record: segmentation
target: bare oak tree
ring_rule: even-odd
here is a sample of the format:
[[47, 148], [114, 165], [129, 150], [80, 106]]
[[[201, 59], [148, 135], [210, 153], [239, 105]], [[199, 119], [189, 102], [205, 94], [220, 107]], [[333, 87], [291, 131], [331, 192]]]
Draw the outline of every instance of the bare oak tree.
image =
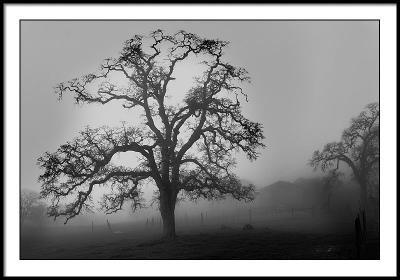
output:
[[[175, 238], [175, 221], [174, 212], [178, 194], [181, 193], [190, 199], [204, 198], [209, 199], [222, 198], [228, 195], [240, 200], [250, 200], [254, 198], [254, 185], [244, 185], [231, 171], [235, 165], [234, 152], [241, 150], [253, 161], [258, 157], [258, 149], [264, 147], [262, 127], [259, 123], [253, 122], [242, 116], [240, 98], [248, 99], [240, 84], [250, 80], [246, 70], [223, 61], [223, 51], [229, 42], [201, 38], [194, 34], [183, 31], [168, 36], [160, 29], [147, 36], [135, 36], [125, 42], [119, 57], [105, 59], [98, 73], [90, 74], [58, 85], [56, 91], [60, 99], [67, 93], [73, 94], [76, 103], [91, 103], [106, 104], [113, 101], [121, 102], [124, 108], [142, 110], [142, 124], [130, 126], [125, 124], [118, 128], [103, 127], [86, 129], [74, 140], [63, 145], [54, 153], [46, 153], [37, 160], [44, 172], [39, 179], [42, 183], [41, 196], [52, 198], [52, 204], [49, 208], [49, 215], [54, 217], [65, 216], [66, 222], [86, 209], [92, 209], [92, 190], [97, 185], [109, 185], [110, 192], [104, 195], [100, 205], [107, 214], [121, 210], [126, 201], [131, 201], [133, 209], [144, 206], [140, 188], [152, 182], [157, 186], [160, 212], [163, 220], [163, 233], [166, 238]], [[177, 93], [170, 91], [170, 83], [175, 80], [176, 66], [185, 61], [193, 64], [196, 59], [201, 59], [202, 74], [196, 77], [193, 85], [180, 104], [168, 104], [168, 97]], [[112, 164], [113, 155], [126, 152], [136, 152], [141, 163], [134, 168]], [[119, 83], [110, 82], [112, 75], [119, 75]], [[60, 203], [65, 197], [72, 197], [67, 204]]]
[[339, 163], [342, 162], [348, 165], [351, 169], [354, 177], [360, 186], [360, 205], [362, 209], [367, 209], [367, 195], [368, 185], [373, 172], [379, 163], [379, 103], [372, 103], [366, 106], [366, 110], [362, 111], [357, 118], [352, 119], [350, 127], [343, 131], [341, 142], [333, 142], [326, 144], [322, 151], [315, 151], [309, 163], [315, 168], [320, 167], [322, 171], [325, 171], [339, 168]]

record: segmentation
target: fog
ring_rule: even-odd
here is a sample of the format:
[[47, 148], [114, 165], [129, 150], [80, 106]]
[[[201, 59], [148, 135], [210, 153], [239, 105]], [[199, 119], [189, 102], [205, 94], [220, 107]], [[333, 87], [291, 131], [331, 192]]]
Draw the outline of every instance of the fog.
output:
[[[249, 161], [243, 153], [237, 154], [235, 171], [239, 178], [256, 186], [257, 193], [254, 201], [247, 203], [231, 199], [212, 201], [179, 201], [175, 211], [177, 232], [207, 232], [212, 229], [225, 230], [231, 228], [242, 229], [245, 224], [250, 224], [256, 228], [312, 232], [326, 231], [341, 232], [353, 227], [353, 217], [357, 211], [359, 190], [347, 169], [341, 170], [346, 174], [341, 185], [334, 188], [329, 195], [325, 192], [321, 180], [323, 174], [312, 169], [308, 164], [313, 152], [323, 147], [326, 143], [339, 140], [343, 131], [367, 104], [379, 101], [378, 21], [179, 21], [41, 21], [21, 21], [21, 189], [40, 193], [38, 178], [41, 173], [36, 161], [46, 151], [53, 152], [62, 144], [74, 138], [86, 126], [119, 126], [122, 122], [135, 123], [139, 114], [123, 108], [118, 102], [105, 105], [76, 105], [70, 96], [58, 101], [53, 89], [57, 84], [97, 70], [103, 59], [118, 55], [123, 42], [135, 34], [146, 34], [159, 28], [172, 33], [183, 29], [201, 36], [229, 41], [229, 47], [224, 55], [226, 61], [245, 68], [251, 77], [251, 84], [243, 85], [249, 101], [242, 104], [245, 117], [263, 124], [266, 148], [261, 150], [257, 161]], [[157, 204], [151, 204], [155, 189], [155, 185], [149, 184], [142, 187], [147, 206], [133, 213], [128, 204], [118, 213], [106, 215], [97, 209], [92, 213], [85, 213], [64, 224], [63, 218], [55, 220], [42, 216], [40, 224], [32, 217], [23, 224], [39, 236], [44, 227], [57, 233], [78, 230], [90, 234], [97, 231], [105, 234], [110, 231], [135, 233], [139, 236], [161, 233], [161, 219]], [[191, 84], [199, 66], [193, 61], [178, 68], [175, 75], [177, 82], [171, 86], [175, 93], [168, 102], [178, 103]], [[137, 162], [132, 154], [119, 154], [112, 160], [134, 167]], [[96, 188], [93, 196], [95, 204], [106, 187]], [[330, 200], [328, 207], [326, 202], [328, 195]]]
[[54, 151], [58, 146], [74, 137], [84, 126], [119, 125], [121, 120], [131, 121], [132, 112], [122, 109], [120, 104], [76, 106], [69, 97], [58, 103], [53, 87], [59, 83], [96, 70], [104, 58], [118, 54], [124, 40], [135, 34], [147, 34], [154, 29], [161, 28], [171, 33], [183, 29], [207, 37], [231, 41], [225, 59], [247, 69], [253, 82], [245, 87], [250, 101], [243, 103], [245, 117], [263, 123], [266, 147], [257, 161], [251, 163], [241, 154], [238, 158], [237, 174], [242, 178], [251, 181], [260, 187], [279, 180], [293, 180], [306, 174], [313, 174], [307, 163], [312, 152], [330, 141], [339, 140], [342, 131], [349, 125], [350, 119], [358, 114], [366, 104], [378, 101], [378, 22], [274, 22], [266, 21], [256, 22], [162, 22], [22, 22], [21, 66], [22, 144], [22, 187], [38, 189], [37, 178], [40, 173], [35, 160], [46, 151]]

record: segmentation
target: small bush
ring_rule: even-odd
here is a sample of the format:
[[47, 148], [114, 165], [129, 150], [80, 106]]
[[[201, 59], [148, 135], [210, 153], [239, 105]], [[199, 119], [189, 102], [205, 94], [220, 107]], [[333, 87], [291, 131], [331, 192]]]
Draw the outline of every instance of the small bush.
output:
[[243, 226], [243, 230], [252, 230], [255, 228], [250, 224], [246, 224]]

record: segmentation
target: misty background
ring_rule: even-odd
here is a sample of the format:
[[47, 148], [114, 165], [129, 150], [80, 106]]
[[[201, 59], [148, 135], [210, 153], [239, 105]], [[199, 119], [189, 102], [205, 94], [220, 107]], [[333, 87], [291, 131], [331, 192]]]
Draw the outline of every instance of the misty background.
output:
[[[255, 183], [265, 207], [283, 207], [278, 200], [267, 199], [271, 193], [289, 188], [284, 197], [285, 208], [309, 208], [313, 203], [311, 197], [303, 198], [292, 188], [301, 184], [301, 178], [309, 178], [321, 175], [307, 165], [313, 151], [322, 148], [325, 143], [339, 140], [342, 132], [366, 105], [379, 100], [379, 21], [56, 21], [21, 21], [21, 190], [41, 191], [37, 179], [41, 172], [36, 163], [37, 158], [47, 151], [53, 152], [62, 144], [74, 138], [86, 126], [96, 127], [104, 125], [119, 126], [121, 121], [135, 121], [135, 114], [115, 102], [105, 105], [75, 105], [71, 97], [67, 96], [59, 103], [53, 87], [59, 83], [97, 70], [103, 59], [117, 55], [124, 41], [136, 34], [147, 34], [159, 28], [173, 34], [182, 29], [202, 37], [219, 39], [231, 42], [224, 57], [234, 65], [244, 67], [251, 77], [251, 84], [243, 86], [249, 98], [248, 102], [242, 102], [243, 114], [249, 119], [263, 124], [266, 148], [262, 150], [258, 160], [251, 162], [242, 154], [237, 155], [236, 173], [243, 181]], [[200, 221], [199, 213], [223, 216], [224, 211], [236, 209], [245, 220], [249, 219], [258, 201], [253, 202], [253, 209], [238, 202], [228, 200], [224, 202], [179, 202], [176, 213], [178, 223], [193, 215]], [[131, 216], [129, 209], [106, 218], [114, 221], [152, 219], [159, 213], [154, 205]], [[189, 69], [182, 69], [175, 77], [183, 82], [174, 89], [184, 91], [186, 86], [192, 83]], [[71, 224], [99, 219], [104, 223], [104, 216], [100, 212], [70, 220]], [[143, 189], [146, 199], [151, 200], [154, 188], [150, 186]], [[351, 199], [357, 195], [338, 191], [335, 196]], [[120, 161], [132, 164], [132, 158], [121, 156]], [[274, 198], [280, 197], [274, 193]]]

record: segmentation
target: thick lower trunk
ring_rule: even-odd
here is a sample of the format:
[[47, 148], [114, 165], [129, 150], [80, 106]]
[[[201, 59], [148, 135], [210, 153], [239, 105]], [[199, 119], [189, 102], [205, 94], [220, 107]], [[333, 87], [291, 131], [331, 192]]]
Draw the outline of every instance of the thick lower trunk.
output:
[[163, 223], [163, 238], [168, 239], [173, 239], [176, 237], [175, 228], [175, 216], [174, 212], [175, 208], [176, 197], [172, 192], [166, 191], [161, 191], [160, 194], [160, 210]]
[[367, 188], [367, 184], [363, 184], [365, 183], [361, 184], [360, 185], [360, 207], [361, 211], [365, 211], [365, 213], [368, 213], [368, 199]]

